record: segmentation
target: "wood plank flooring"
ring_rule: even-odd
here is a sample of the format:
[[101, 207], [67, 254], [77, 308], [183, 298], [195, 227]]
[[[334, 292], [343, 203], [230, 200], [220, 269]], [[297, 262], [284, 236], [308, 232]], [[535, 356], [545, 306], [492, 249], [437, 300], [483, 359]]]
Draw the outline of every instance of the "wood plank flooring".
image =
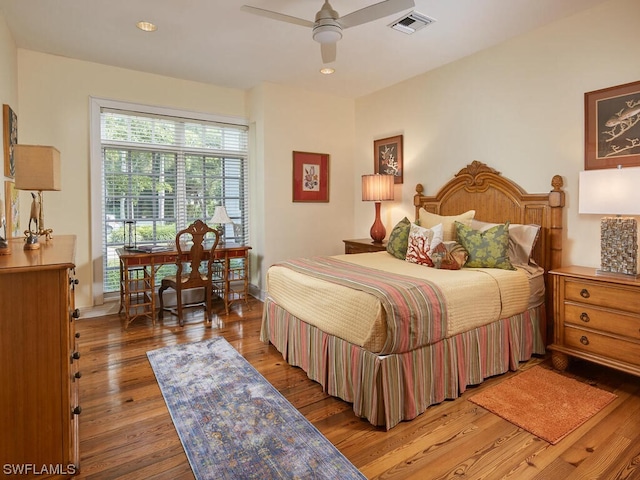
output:
[[[355, 417], [350, 404], [328, 396], [298, 368], [288, 366], [274, 347], [259, 341], [262, 302], [252, 299], [249, 306], [239, 305], [226, 317], [223, 313], [213, 328], [205, 327], [200, 312], [190, 313], [185, 326], [180, 328], [175, 319], [168, 316], [154, 327], [148, 319], [138, 319], [126, 330], [122, 330], [122, 319], [116, 315], [78, 320], [77, 325], [81, 358], [80, 403], [83, 409], [80, 419], [81, 470], [78, 479], [192, 479], [193, 475], [146, 356], [147, 351], [163, 346], [223, 336], [370, 479], [559, 479], [640, 479], [640, 378], [583, 362], [573, 362], [565, 374], [617, 393], [618, 398], [604, 410], [556, 445], [552, 446], [468, 401], [468, 397], [480, 390], [509, 378], [513, 372], [489, 380], [469, 390], [459, 399], [434, 406], [412, 422], [404, 422], [387, 432]], [[529, 368], [537, 363], [551, 369], [549, 360], [534, 359], [521, 367]]]

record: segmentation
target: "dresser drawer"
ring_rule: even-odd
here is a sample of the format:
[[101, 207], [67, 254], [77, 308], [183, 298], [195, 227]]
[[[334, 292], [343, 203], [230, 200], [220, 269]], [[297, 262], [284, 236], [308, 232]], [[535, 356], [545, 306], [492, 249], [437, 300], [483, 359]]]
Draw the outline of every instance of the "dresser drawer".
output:
[[602, 282], [594, 282], [577, 279], [565, 279], [564, 286], [564, 294], [565, 300], [591, 305], [610, 308], [622, 311], [640, 314], [640, 293], [637, 289], [615, 284], [609, 284]]
[[603, 309], [582, 304], [565, 303], [564, 312], [564, 320], [565, 324], [571, 324], [586, 328], [615, 334], [631, 338], [640, 341], [640, 316], [607, 309]]
[[576, 350], [621, 361], [630, 364], [636, 365], [640, 356], [640, 342], [635, 342], [600, 334], [590, 331], [566, 326], [564, 329], [564, 345]]

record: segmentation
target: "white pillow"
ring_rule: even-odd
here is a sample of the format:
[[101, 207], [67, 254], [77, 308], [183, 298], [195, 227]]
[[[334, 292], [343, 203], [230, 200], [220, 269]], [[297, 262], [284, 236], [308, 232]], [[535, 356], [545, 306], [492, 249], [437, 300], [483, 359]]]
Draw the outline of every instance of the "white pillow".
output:
[[422, 227], [412, 223], [410, 229], [406, 256], [404, 260], [413, 263], [430, 266], [434, 265], [429, 253], [436, 246], [443, 242], [443, 225], [439, 224], [429, 229]]

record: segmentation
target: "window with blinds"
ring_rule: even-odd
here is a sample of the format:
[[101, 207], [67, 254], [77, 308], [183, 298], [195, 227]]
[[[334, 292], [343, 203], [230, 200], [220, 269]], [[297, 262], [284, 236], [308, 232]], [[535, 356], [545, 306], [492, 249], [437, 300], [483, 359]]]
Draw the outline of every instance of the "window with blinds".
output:
[[101, 107], [100, 120], [101, 152], [102, 156], [104, 293], [119, 291], [119, 267], [116, 249], [125, 245], [125, 221], [134, 221], [136, 245], [165, 245], [174, 242], [176, 233], [198, 219], [212, 226], [210, 221], [216, 206], [224, 205], [233, 223], [224, 225], [224, 238], [229, 243], [246, 244], [248, 239], [247, 198], [247, 125], [237, 125], [111, 109]]

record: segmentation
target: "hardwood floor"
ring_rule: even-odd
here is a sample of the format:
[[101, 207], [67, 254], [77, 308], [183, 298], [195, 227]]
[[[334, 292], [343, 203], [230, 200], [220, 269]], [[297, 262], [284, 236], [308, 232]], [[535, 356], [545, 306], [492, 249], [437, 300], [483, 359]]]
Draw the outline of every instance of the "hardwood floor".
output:
[[[288, 366], [274, 347], [259, 341], [262, 302], [252, 300], [249, 307], [237, 305], [231, 315], [220, 315], [220, 324], [208, 329], [203, 325], [201, 312], [190, 313], [185, 326], [181, 329], [174, 318], [165, 317], [165, 321], [153, 327], [150, 320], [138, 319], [125, 331], [117, 315], [78, 320], [81, 377], [80, 384], [80, 434], [81, 470], [78, 479], [192, 479], [193, 475], [146, 356], [147, 351], [163, 346], [223, 336], [370, 479], [545, 479], [640, 479], [640, 378], [583, 362], [573, 362], [565, 374], [584, 380], [617, 394], [618, 398], [604, 410], [556, 445], [552, 446], [468, 401], [473, 393], [509, 378], [513, 372], [489, 380], [469, 390], [459, 399], [434, 406], [411, 422], [404, 422], [387, 432], [355, 417], [350, 404], [325, 395], [319, 385], [309, 380], [301, 369]], [[550, 368], [548, 360], [534, 359], [521, 368], [541, 363]]]

